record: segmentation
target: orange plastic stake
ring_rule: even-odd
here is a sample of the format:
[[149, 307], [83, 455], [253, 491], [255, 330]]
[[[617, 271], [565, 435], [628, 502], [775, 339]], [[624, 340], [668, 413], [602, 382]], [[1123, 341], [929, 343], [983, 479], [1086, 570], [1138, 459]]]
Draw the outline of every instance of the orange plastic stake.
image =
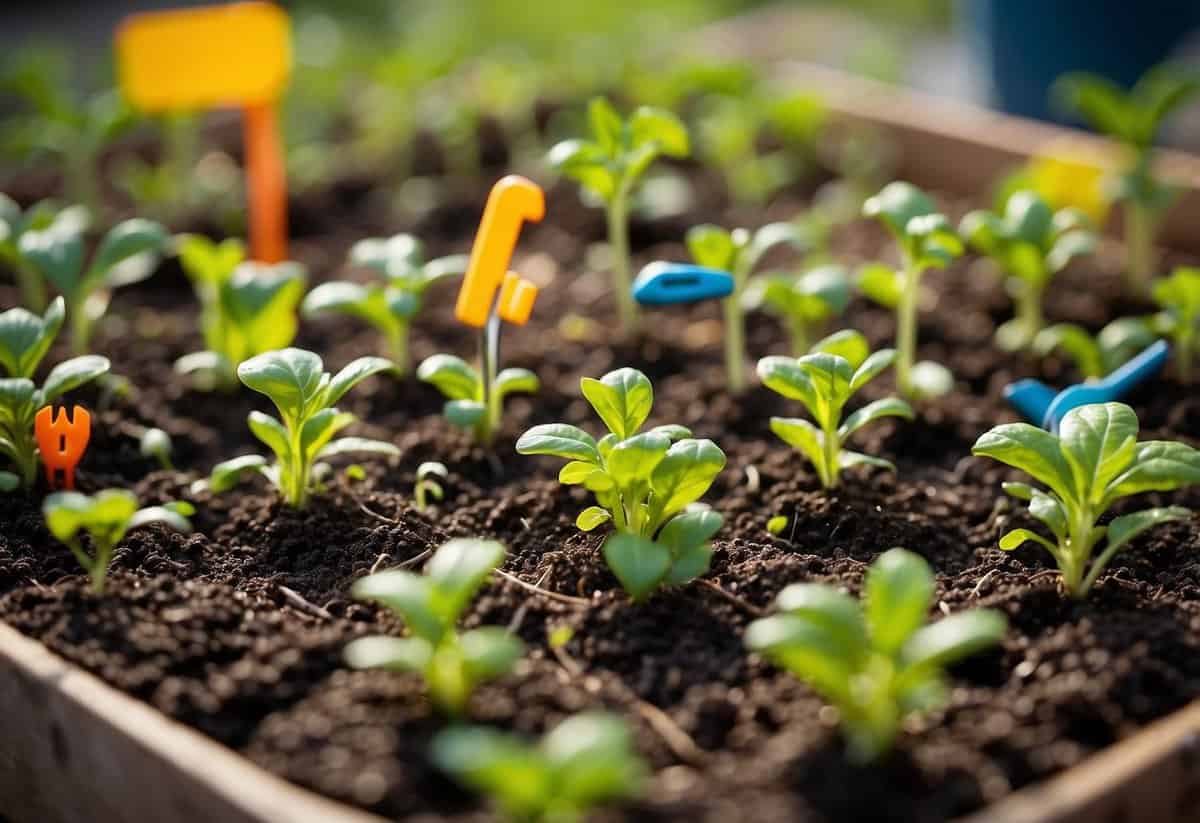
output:
[[522, 278], [516, 273], [511, 271], [506, 274], [502, 284], [500, 297], [498, 301], [498, 314], [503, 320], [516, 325], [524, 325], [530, 317], [538, 292], [538, 287], [531, 282]]
[[[491, 190], [473, 247], [466, 274], [456, 304], [455, 313], [458, 321], [481, 329], [487, 322], [495, 295], [506, 274], [524, 221], [539, 222], [545, 215], [545, 202], [543, 190], [527, 178], [510, 174], [498, 181]], [[532, 308], [533, 297], [528, 297], [528, 309]], [[529, 283], [528, 287], [536, 294], [536, 287]]]
[[286, 259], [286, 177], [275, 109], [290, 74], [291, 58], [289, 18], [279, 6], [265, 2], [242, 2], [217, 6], [137, 14], [126, 19], [117, 30], [116, 41], [119, 81], [126, 96], [134, 106], [148, 112], [183, 111], [235, 106], [243, 109], [250, 211], [251, 256], [264, 263]]
[[35, 416], [35, 436], [50, 487], [59, 488], [57, 481], [58, 473], [61, 469], [63, 481], [62, 488], [74, 490], [74, 472], [90, 441], [91, 419], [89, 414], [82, 406], [75, 405], [68, 416], [65, 407], [56, 410], [49, 406], [42, 407]]

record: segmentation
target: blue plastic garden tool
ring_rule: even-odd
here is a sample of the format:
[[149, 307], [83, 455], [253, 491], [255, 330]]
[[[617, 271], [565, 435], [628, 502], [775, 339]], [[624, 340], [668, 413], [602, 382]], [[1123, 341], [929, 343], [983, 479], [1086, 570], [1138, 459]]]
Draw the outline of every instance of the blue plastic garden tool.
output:
[[632, 293], [637, 302], [644, 305], [667, 305], [727, 297], [733, 292], [734, 282], [732, 275], [726, 272], [692, 264], [657, 261], [647, 265], [641, 270], [632, 286]]
[[1160, 340], [1149, 346], [1139, 354], [1103, 379], [1071, 386], [1059, 392], [1034, 379], [1026, 379], [1008, 385], [1004, 391], [1004, 398], [1027, 419], [1039, 422], [1042, 428], [1055, 432], [1068, 411], [1083, 405], [1115, 401], [1127, 396], [1134, 388], [1160, 371], [1169, 357], [1170, 347], [1166, 341]]

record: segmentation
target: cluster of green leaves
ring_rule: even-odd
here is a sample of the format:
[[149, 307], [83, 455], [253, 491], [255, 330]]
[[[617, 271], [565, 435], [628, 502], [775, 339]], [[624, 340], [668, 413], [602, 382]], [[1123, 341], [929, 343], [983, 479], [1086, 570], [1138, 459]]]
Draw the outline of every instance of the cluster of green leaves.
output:
[[191, 281], [201, 308], [201, 325], [206, 349], [180, 357], [176, 364], [177, 371], [198, 377], [199, 386], [231, 391], [237, 388], [237, 369], [242, 363], [259, 354], [284, 348], [294, 340], [298, 327], [297, 308], [305, 289], [304, 268], [295, 262], [272, 264], [245, 262], [245, 246], [240, 240], [230, 238], [217, 243], [202, 235], [181, 235], [176, 238], [176, 250], [185, 273]]
[[301, 310], [306, 316], [330, 312], [338, 312], [359, 317], [377, 329], [387, 343], [388, 354], [401, 374], [407, 373], [409, 367], [408, 340], [410, 324], [422, 307], [422, 296], [428, 286], [439, 279], [464, 274], [468, 260], [465, 255], [454, 255], [425, 261], [421, 241], [409, 234], [398, 234], [389, 238], [368, 238], [355, 244], [350, 251], [350, 264], [366, 268], [383, 277], [384, 281], [365, 285], [344, 281], [335, 281], [319, 285], [305, 297]]
[[585, 191], [603, 203], [606, 210], [610, 251], [612, 258], [615, 296], [619, 310], [622, 333], [629, 335], [637, 328], [637, 308], [631, 293], [630, 254], [628, 232], [629, 202], [634, 189], [652, 162], [661, 155], [678, 158], [689, 156], [690, 144], [686, 128], [675, 115], [667, 111], [650, 107], [640, 107], [624, 121], [607, 100], [595, 97], [589, 105], [588, 118], [592, 135], [591, 140], [575, 139], [560, 142], [551, 149], [548, 158], [550, 165], [581, 184]]
[[416, 481], [414, 487], [414, 505], [417, 510], [423, 512], [428, 510], [430, 498], [437, 501], [444, 500], [444, 487], [438, 482], [438, 478], [445, 479], [448, 475], [447, 467], [442, 463], [434, 461], [427, 461], [420, 464], [416, 471]]
[[0, 193], [0, 260], [12, 270], [21, 289], [24, 306], [34, 312], [43, 312], [47, 305], [47, 289], [42, 277], [21, 254], [20, 247], [21, 238], [27, 231], [44, 229], [57, 222], [62, 226], [70, 225], [81, 231], [85, 231], [90, 222], [90, 215], [84, 206], [71, 206], [60, 210], [53, 202], [46, 200], [40, 201], [23, 211], [18, 204], [5, 194]]
[[559, 483], [584, 486], [594, 493], [598, 504], [581, 511], [575, 525], [587, 532], [610, 520], [617, 529], [602, 546], [606, 562], [635, 602], [647, 598], [661, 586], [679, 585], [706, 573], [711, 559], [710, 540], [723, 524], [722, 516], [706, 508], [694, 506], [725, 466], [726, 456], [712, 440], [694, 439], [685, 427], [670, 424], [639, 433], [653, 405], [653, 389], [648, 377], [634, 368], [621, 368], [598, 379], [582, 378], [581, 391], [610, 432], [598, 441], [582, 429], [566, 424], [546, 424], [533, 427], [517, 440], [517, 452], [528, 455], [553, 455], [570, 461], [560, 470]]
[[[43, 502], [43, 514], [48, 529], [56, 539], [68, 546], [90, 578], [93, 592], [103, 593], [113, 553], [129, 530], [159, 521], [180, 532], [191, 533], [192, 527], [187, 517], [195, 512], [190, 504], [179, 502], [139, 509], [136, 496], [131, 492], [121, 489], [108, 489], [91, 496], [72, 491], [52, 493]], [[90, 538], [92, 552], [87, 551], [82, 540], [83, 534]]]
[[371, 636], [356, 639], [346, 647], [345, 658], [354, 668], [381, 668], [422, 674], [431, 697], [446, 713], [457, 717], [464, 712], [472, 692], [479, 683], [508, 673], [525, 651], [521, 640], [501, 627], [486, 626], [458, 634], [454, 624], [489, 575], [504, 562], [505, 548], [499, 542], [475, 539], [453, 539], [441, 546], [427, 563], [424, 576], [403, 570], [386, 570], [356, 581], [351, 592], [357, 599], [381, 602], [402, 618], [409, 633], [405, 637]]
[[824, 488], [837, 487], [841, 469], [859, 465], [868, 465], [894, 471], [894, 466], [887, 460], [843, 449], [848, 439], [865, 425], [885, 417], [914, 418], [913, 409], [904, 401], [895, 397], [884, 398], [867, 404], [842, 421], [843, 408], [855, 393], [893, 363], [896, 351], [887, 348], [871, 354], [865, 337], [855, 330], [842, 330], [817, 343], [809, 354], [802, 357], [770, 356], [759, 360], [757, 370], [764, 386], [787, 398], [800, 400], [817, 425], [804, 419], [772, 417], [770, 423], [773, 432], [811, 461]]
[[94, 355], [79, 356], [60, 363], [49, 372], [42, 387], [38, 388], [32, 379], [63, 324], [65, 313], [64, 299], [60, 296], [54, 300], [41, 317], [19, 307], [0, 313], [0, 365], [7, 377], [0, 380], [0, 453], [12, 462], [17, 472], [0, 471], [0, 491], [10, 491], [19, 487], [30, 488], [36, 483], [39, 451], [34, 434], [35, 415], [42, 407], [53, 402], [67, 392], [108, 372], [111, 365], [106, 358]]
[[944, 268], [963, 252], [963, 244], [945, 216], [937, 212], [931, 199], [915, 185], [903, 181], [890, 183], [863, 204], [863, 214], [880, 220], [896, 241], [902, 261], [901, 270], [895, 270], [881, 263], [868, 264], [860, 274], [859, 287], [866, 296], [883, 306], [896, 311], [896, 377], [899, 392], [907, 398], [937, 396], [949, 392], [953, 386], [953, 377], [945, 367], [931, 361], [915, 362], [917, 346], [917, 318], [921, 276], [928, 268]]
[[214, 467], [206, 485], [217, 493], [229, 490], [248, 474], [260, 473], [278, 488], [285, 503], [296, 508], [302, 508], [329, 468], [321, 460], [338, 455], [352, 453], [400, 454], [391, 443], [358, 437], [331, 438], [356, 420], [354, 415], [337, 409], [335, 405], [350, 389], [368, 377], [392, 369], [391, 361], [377, 357], [364, 357], [354, 360], [335, 375], [325, 373], [322, 358], [303, 349], [288, 348], [262, 354], [243, 362], [238, 368], [238, 377], [245, 386], [270, 398], [279, 412], [280, 420], [256, 410], [248, 415], [250, 431], [276, 455], [274, 463], [260, 455], [244, 455], [221, 463]]
[[1154, 177], [1154, 140], [1164, 121], [1200, 93], [1200, 75], [1167, 64], [1149, 69], [1130, 90], [1126, 91], [1104, 77], [1086, 73], [1070, 73], [1058, 79], [1053, 90], [1058, 101], [1067, 109], [1081, 116], [1095, 129], [1122, 143], [1128, 151], [1127, 165], [1111, 186], [1109, 194], [1113, 200], [1124, 203], [1128, 286], [1133, 294], [1143, 294], [1155, 269], [1154, 243], [1162, 218], [1178, 192]]
[[1177, 267], [1170, 276], [1154, 282], [1151, 296], [1162, 310], [1150, 319], [1150, 325], [1155, 332], [1172, 340], [1177, 374], [1181, 381], [1190, 382], [1193, 358], [1200, 347], [1200, 267]]
[[1088, 218], [1078, 209], [1068, 208], [1054, 212], [1039, 194], [1031, 190], [1023, 190], [1010, 195], [1002, 215], [984, 209], [971, 212], [960, 222], [960, 234], [975, 250], [991, 258], [1007, 278], [1006, 285], [1017, 306], [1017, 316], [997, 329], [997, 341], [1002, 348], [1012, 351], [1029, 347], [1043, 327], [1042, 296], [1050, 280], [1076, 256], [1088, 253], [1095, 247], [1095, 235], [1090, 231]]
[[[441, 353], [425, 359], [418, 368], [417, 375], [420, 380], [434, 385], [447, 399], [443, 411], [444, 416], [452, 425], [472, 432], [475, 442], [483, 446], [490, 446], [502, 420], [504, 400], [509, 395], [515, 393], [535, 394], [540, 388], [540, 381], [532, 371], [522, 368], [506, 368], [489, 377], [487, 382], [478, 370], [457, 356]], [[493, 366], [490, 362], [483, 367], [487, 369]], [[490, 353], [484, 358], [491, 361]]]
[[69, 210], [65, 210], [44, 228], [27, 228], [20, 236], [19, 253], [33, 271], [46, 282], [51, 283], [65, 299], [75, 353], [87, 351], [94, 323], [106, 312], [114, 288], [143, 281], [154, 272], [167, 237], [165, 229], [157, 223], [138, 218], [122, 221], [107, 232], [89, 261], [85, 254], [85, 223]]
[[919, 556], [898, 547], [881, 554], [867, 572], [863, 604], [838, 589], [820, 583], [790, 584], [776, 598], [778, 614], [754, 621], [746, 630], [745, 645], [796, 675], [837, 708], [851, 757], [860, 762], [874, 760], [890, 750], [906, 716], [938, 708], [947, 697], [946, 666], [1002, 641], [1007, 620], [998, 611], [979, 609], [953, 614], [930, 625], [924, 624], [935, 593], [935, 582], [928, 564]]
[[433, 759], [443, 769], [464, 784], [491, 797], [500, 813], [508, 820], [554, 823], [573, 823], [582, 819], [592, 807], [602, 802], [637, 796], [647, 769], [633, 748], [631, 735], [623, 719], [603, 712], [586, 712], [569, 717], [533, 745], [520, 737], [485, 727], [454, 727], [441, 732], [433, 741]]
[[[1179, 507], [1154, 508], [1113, 518], [1107, 525], [1097, 525], [1100, 518], [1117, 500], [1146, 491], [1169, 491], [1200, 482], [1200, 452], [1182, 443], [1167, 441], [1137, 441], [1139, 423], [1132, 409], [1121, 403], [1090, 404], [1072, 410], [1063, 417], [1058, 436], [1025, 423], [1001, 425], [982, 435], [973, 447], [973, 454], [990, 457], [1025, 472], [1047, 487], [1045, 491], [1024, 483], [1004, 483], [1005, 492], [1029, 504], [1029, 514], [1050, 529], [1052, 540], [1024, 527], [1012, 530], [1000, 538], [1000, 549], [1013, 550], [1030, 540], [1046, 548], [1058, 564], [1066, 590], [1074, 597], [1083, 598], [1116, 554], [1141, 533], [1161, 523], [1189, 517], [1189, 510]], [[1098, 556], [1092, 557], [1101, 540], [1107, 543]]]
[[750, 274], [768, 251], [777, 246], [788, 246], [794, 249], [804, 249], [805, 237], [797, 226], [791, 223], [780, 222], [766, 225], [754, 231], [738, 228], [731, 231], [709, 224], [692, 227], [686, 234], [686, 245], [696, 264], [731, 273], [734, 281], [734, 291], [723, 300], [725, 327], [725, 356], [728, 388], [731, 392], [740, 393], [746, 388], [745, 367], [745, 336], [743, 307], [744, 293]]
[[1115, 319], [1093, 335], [1077, 324], [1065, 323], [1056, 324], [1043, 329], [1033, 340], [1033, 351], [1043, 358], [1056, 349], [1065, 353], [1073, 360], [1079, 372], [1088, 380], [1099, 380], [1111, 373], [1156, 340], [1157, 334], [1143, 318], [1128, 317]]
[[752, 310], [761, 309], [776, 315], [783, 321], [791, 340], [792, 352], [797, 358], [806, 354], [826, 323], [844, 312], [851, 299], [851, 282], [845, 268], [834, 264], [817, 266], [799, 274], [769, 273], [753, 278], [744, 295], [744, 306]]

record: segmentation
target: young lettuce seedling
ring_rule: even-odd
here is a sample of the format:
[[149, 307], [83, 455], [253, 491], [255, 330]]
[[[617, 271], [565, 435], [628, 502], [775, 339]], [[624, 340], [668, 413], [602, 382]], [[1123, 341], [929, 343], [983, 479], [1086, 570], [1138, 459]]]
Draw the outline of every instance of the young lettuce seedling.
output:
[[892, 182], [864, 203], [863, 214], [880, 220], [896, 240], [902, 260], [901, 270], [897, 271], [881, 263], [869, 264], [861, 273], [859, 286], [865, 295], [879, 304], [896, 311], [896, 378], [900, 393], [907, 398], [937, 396], [947, 393], [953, 387], [953, 377], [945, 367], [930, 361], [916, 363], [918, 304], [921, 276], [927, 268], [944, 268], [962, 253], [964, 247], [945, 216], [937, 212], [932, 202], [924, 192], [907, 182]]
[[733, 292], [723, 300], [725, 327], [725, 355], [728, 386], [732, 393], [741, 393], [746, 388], [745, 367], [745, 338], [743, 304], [744, 292], [749, 276], [765, 254], [775, 246], [786, 245], [799, 249], [805, 245], [804, 237], [795, 225], [788, 223], [771, 223], [753, 232], [740, 228], [729, 231], [717, 226], [708, 224], [693, 227], [687, 233], [686, 242], [693, 260], [700, 265], [728, 272], [733, 276], [734, 286]]
[[1095, 244], [1095, 235], [1089, 230], [1086, 215], [1075, 209], [1063, 209], [1056, 212], [1035, 191], [1021, 190], [1008, 197], [1003, 215], [984, 210], [969, 212], [960, 223], [960, 233], [974, 249], [992, 259], [1007, 279], [1006, 285], [1016, 304], [1016, 317], [997, 329], [996, 340], [1002, 348], [1013, 351], [1028, 347], [1043, 327], [1042, 295], [1050, 280], [1076, 256], [1090, 252]]
[[[418, 368], [417, 375], [420, 380], [434, 385], [447, 399], [443, 414], [452, 425], [471, 431], [476, 443], [485, 447], [490, 446], [501, 423], [505, 398], [512, 393], [535, 394], [540, 388], [540, 381], [533, 372], [522, 368], [507, 368], [494, 375], [491, 381], [491, 390], [487, 392], [479, 371], [457, 356], [443, 353], [434, 355], [424, 360]], [[494, 363], [489, 363], [485, 368], [494, 368]]]
[[592, 136], [591, 140], [567, 140], [554, 146], [547, 157], [550, 165], [580, 183], [583, 188], [602, 202], [606, 210], [615, 292], [622, 333], [628, 336], [637, 329], [637, 307], [631, 293], [631, 271], [628, 226], [630, 197], [643, 174], [658, 156], [686, 157], [690, 150], [688, 135], [684, 125], [673, 113], [647, 106], [638, 109], [624, 122], [606, 99], [594, 98], [589, 105], [588, 115]]
[[763, 309], [778, 316], [784, 323], [791, 339], [793, 356], [800, 357], [809, 352], [813, 341], [826, 322], [844, 312], [851, 298], [851, 282], [844, 267], [830, 264], [816, 267], [799, 275], [769, 274], [753, 278], [745, 293], [745, 306], [749, 309]]
[[38, 388], [32, 378], [63, 323], [65, 311], [63, 297], [57, 297], [41, 318], [19, 307], [0, 313], [0, 365], [9, 378], [0, 379], [0, 453], [14, 464], [16, 474], [0, 470], [0, 489], [10, 491], [18, 487], [31, 488], [36, 482], [39, 450], [34, 434], [35, 416], [42, 407], [53, 402], [67, 392], [109, 372], [110, 364], [106, 358], [93, 355], [80, 356], [60, 363], [50, 371], [42, 388]]
[[905, 401], [894, 397], [880, 399], [866, 405], [842, 421], [842, 410], [852, 395], [893, 363], [895, 350], [884, 349], [871, 354], [866, 339], [857, 331], [845, 330], [834, 334], [817, 343], [810, 354], [797, 359], [783, 356], [769, 356], [758, 361], [758, 374], [766, 387], [787, 398], [800, 401], [816, 421], [816, 425], [804, 419], [771, 417], [771, 430], [786, 443], [797, 449], [812, 462], [824, 489], [838, 486], [840, 471], [844, 468], [864, 464], [894, 471], [895, 467], [887, 460], [842, 449], [850, 435], [869, 423], [887, 416], [913, 420], [913, 410]]
[[1123, 144], [1127, 154], [1127, 165], [1111, 187], [1110, 197], [1123, 203], [1127, 261], [1126, 267], [1127, 287], [1132, 295], [1144, 295], [1155, 268], [1155, 240], [1164, 215], [1176, 196], [1175, 189], [1157, 180], [1154, 175], [1154, 140], [1163, 122], [1200, 92], [1200, 77], [1167, 64], [1149, 69], [1128, 93], [1103, 77], [1085, 73], [1069, 73], [1057, 81], [1053, 91], [1064, 106], [1083, 117], [1094, 128]]
[[401, 570], [382, 571], [355, 582], [352, 591], [356, 599], [377, 601], [396, 612], [408, 627], [408, 637], [372, 636], [355, 639], [345, 649], [346, 660], [353, 668], [381, 668], [422, 674], [433, 701], [448, 714], [459, 717], [465, 710], [471, 693], [478, 684], [509, 672], [525, 650], [520, 639], [499, 626], [486, 626], [458, 634], [455, 628], [457, 620], [488, 576], [504, 562], [505, 548], [499, 542], [475, 539], [453, 539], [441, 546], [430, 560], [423, 575]]
[[1045, 357], [1057, 348], [1063, 351], [1075, 362], [1076, 367], [1086, 380], [1099, 380], [1107, 376], [1155, 341], [1157, 336], [1149, 323], [1141, 318], [1118, 318], [1105, 326], [1094, 336], [1081, 326], [1068, 323], [1057, 324], [1043, 329], [1033, 340], [1033, 350], [1039, 357]]
[[348, 437], [332, 440], [335, 434], [355, 421], [355, 415], [337, 410], [335, 405], [349, 390], [366, 378], [393, 368], [389, 360], [377, 357], [362, 357], [353, 361], [335, 375], [324, 372], [322, 359], [312, 352], [293, 348], [261, 354], [244, 362], [238, 368], [238, 377], [244, 385], [269, 397], [278, 409], [281, 421], [256, 410], [249, 414], [248, 423], [255, 436], [270, 448], [277, 460], [272, 464], [261, 455], [246, 455], [218, 464], [213, 469], [206, 486], [216, 493], [226, 492], [252, 471], [261, 473], [278, 488], [286, 504], [295, 508], [304, 507], [312, 490], [328, 467], [320, 461], [324, 458], [350, 453], [400, 454], [391, 443], [359, 437]]
[[417, 511], [425, 512], [429, 506], [429, 498], [440, 502], [444, 497], [444, 490], [437, 478], [445, 479], [448, 475], [448, 470], [444, 464], [434, 461], [420, 463], [416, 472], [416, 482], [414, 486], [414, 504]]
[[115, 226], [104, 236], [88, 264], [85, 260], [85, 241], [82, 225], [73, 217], [61, 213], [47, 228], [26, 230], [19, 240], [19, 253], [40, 276], [53, 285], [65, 299], [71, 326], [72, 347], [77, 354], [87, 351], [94, 324], [107, 310], [113, 289], [142, 281], [152, 274], [167, 236], [162, 225], [138, 218], [123, 221]]
[[980, 609], [961, 612], [924, 625], [935, 594], [934, 576], [924, 558], [898, 547], [879, 556], [866, 574], [864, 604], [830, 585], [810, 583], [789, 585], [775, 598], [779, 614], [751, 622], [744, 639], [747, 646], [806, 682], [838, 710], [851, 758], [861, 763], [877, 759], [890, 750], [906, 716], [935, 709], [947, 700], [946, 666], [1002, 641], [1007, 621], [999, 611]]
[[569, 717], [533, 745], [512, 734], [481, 726], [452, 727], [441, 732], [433, 740], [433, 760], [444, 770], [466, 785], [489, 796], [504, 818], [519, 823], [575, 823], [583, 819], [594, 806], [606, 801], [638, 796], [647, 769], [635, 751], [627, 725], [621, 718], [602, 712], [586, 712]]
[[[1011, 551], [1032, 540], [1047, 549], [1058, 564], [1067, 593], [1082, 599], [1118, 551], [1143, 532], [1159, 524], [1188, 517], [1189, 510], [1176, 506], [1149, 509], [1116, 517], [1103, 527], [1096, 523], [1117, 500], [1145, 491], [1169, 491], [1200, 482], [1200, 452], [1182, 443], [1166, 441], [1137, 441], [1139, 424], [1133, 409], [1121, 403], [1090, 404], [1072, 410], [1063, 417], [1058, 436], [1025, 423], [1001, 425], [982, 435], [973, 447], [973, 454], [990, 457], [1022, 471], [1048, 487], [1045, 491], [1024, 483], [1004, 483], [1005, 492], [1029, 503], [1029, 513], [1051, 530], [1053, 541], [1022, 527], [1003, 535], [999, 548]], [[1105, 548], [1093, 559], [1096, 546], [1106, 539]]]
[[238, 387], [237, 368], [252, 357], [287, 347], [294, 339], [298, 329], [297, 308], [305, 289], [305, 273], [302, 265], [292, 262], [269, 264], [244, 262], [245, 248], [240, 240], [230, 238], [217, 243], [202, 235], [179, 235], [175, 240], [177, 253], [184, 271], [191, 281], [201, 307], [201, 324], [206, 350], [182, 356], [175, 364], [177, 372], [197, 376], [202, 387], [233, 391]]
[[399, 234], [389, 238], [373, 238], [360, 241], [350, 251], [350, 263], [368, 268], [385, 278], [383, 282], [366, 285], [343, 281], [322, 284], [309, 293], [303, 302], [302, 311], [307, 316], [328, 312], [339, 312], [359, 317], [375, 327], [386, 339], [389, 356], [397, 365], [398, 374], [406, 374], [409, 368], [408, 340], [410, 324], [421, 308], [423, 292], [436, 280], [465, 273], [468, 259], [465, 255], [455, 255], [425, 261], [421, 243], [411, 234]]
[[173, 449], [173, 442], [168, 433], [161, 428], [147, 428], [139, 438], [139, 452], [142, 457], [155, 460], [163, 470], [173, 470], [174, 466], [172, 461]]
[[60, 219], [62, 225], [72, 225], [82, 232], [88, 225], [91, 217], [83, 206], [73, 206], [60, 210], [50, 201], [40, 201], [24, 211], [7, 195], [0, 193], [0, 260], [12, 270], [20, 288], [25, 307], [34, 312], [43, 312], [47, 304], [46, 287], [41, 275], [20, 253], [20, 239], [26, 231], [43, 229]]
[[[98, 594], [103, 592], [113, 552], [129, 530], [159, 521], [182, 533], [191, 533], [192, 527], [187, 517], [194, 513], [194, 508], [188, 503], [179, 502], [139, 509], [136, 496], [126, 490], [108, 489], [91, 496], [72, 491], [49, 494], [44, 501], [43, 513], [46, 524], [53, 536], [68, 547], [90, 577], [93, 591]], [[87, 553], [81, 540], [82, 534], [88, 534], [92, 544], [92, 554]]]
[[1149, 321], [1154, 331], [1172, 340], [1178, 379], [1183, 382], [1190, 382], [1193, 358], [1200, 346], [1200, 268], [1190, 267], [1177, 267], [1170, 276], [1154, 283], [1152, 297], [1162, 310]]
[[639, 433], [653, 405], [653, 389], [648, 377], [634, 368], [621, 368], [598, 379], [582, 378], [582, 393], [610, 431], [598, 443], [589, 433], [568, 424], [537, 425], [523, 434], [516, 444], [518, 453], [552, 455], [570, 460], [559, 473], [559, 483], [584, 486], [595, 494], [598, 505], [588, 507], [577, 517], [576, 526], [587, 532], [610, 520], [617, 530], [603, 545], [605, 560], [633, 600], [641, 602], [661, 586], [680, 585], [706, 573], [711, 557], [710, 540], [724, 522], [720, 513], [691, 507], [706, 492], [726, 463], [725, 454], [710, 440], [693, 439], [685, 427], [669, 424]]

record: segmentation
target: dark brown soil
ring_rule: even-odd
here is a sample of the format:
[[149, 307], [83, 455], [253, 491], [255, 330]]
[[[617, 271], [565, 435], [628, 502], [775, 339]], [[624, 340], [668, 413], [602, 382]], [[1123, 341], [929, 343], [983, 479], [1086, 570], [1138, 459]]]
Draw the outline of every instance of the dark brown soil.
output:
[[[532, 322], [505, 332], [504, 362], [536, 369], [545, 385], [540, 397], [512, 399], [493, 459], [474, 448], [438, 417], [442, 398], [417, 380], [374, 379], [343, 401], [362, 420], [358, 431], [395, 441], [403, 455], [392, 461], [364, 460], [365, 480], [338, 478], [303, 513], [284, 509], [261, 481], [224, 496], [190, 495], [188, 485], [220, 459], [256, 449], [244, 416], [267, 403], [248, 391], [229, 396], [197, 393], [171, 371], [172, 360], [201, 346], [187, 284], [172, 262], [148, 283], [119, 292], [96, 343], [135, 388], [126, 399], [80, 393], [101, 412], [79, 482], [86, 491], [116, 484], [134, 489], [144, 503], [193, 498], [197, 533], [184, 537], [154, 526], [130, 535], [117, 553], [108, 594], [91, 595], [69, 552], [44, 532], [35, 497], [0, 495], [0, 618], [94, 673], [301, 785], [394, 818], [486, 820], [485, 805], [441, 776], [426, 757], [430, 738], [443, 724], [412, 676], [346, 670], [340, 649], [360, 633], [402, 631], [394, 616], [347, 599], [349, 584], [372, 569], [413, 561], [451, 536], [492, 536], [509, 546], [505, 571], [566, 599], [539, 596], [497, 576], [472, 605], [465, 623], [508, 625], [531, 649], [515, 673], [476, 692], [471, 719], [534, 736], [580, 708], [606, 707], [626, 715], [654, 775], [644, 800], [602, 812], [600, 820], [935, 821], [967, 813], [1057, 772], [1200, 696], [1200, 521], [1163, 526], [1133, 543], [1083, 604], [1063, 597], [1044, 553], [1028, 548], [1006, 555], [995, 547], [1001, 532], [1028, 519], [1001, 495], [1000, 483], [1016, 474], [968, 453], [980, 432], [1015, 417], [999, 398], [1004, 384], [1027, 375], [1062, 384], [1074, 377], [1068, 364], [1003, 355], [989, 341], [1010, 308], [996, 280], [973, 260], [927, 277], [931, 297], [922, 317], [922, 355], [950, 364], [961, 382], [952, 397], [922, 406], [917, 423], [883, 423], [864, 432], [858, 445], [897, 463], [897, 474], [852, 473], [837, 493], [824, 493], [807, 465], [769, 433], [768, 417], [802, 412], [760, 386], [737, 398], [723, 391], [718, 314], [714, 305], [653, 312], [640, 343], [611, 345], [612, 305], [605, 276], [586, 271], [586, 246], [603, 238], [601, 214], [581, 207], [569, 185], [549, 190], [549, 217], [525, 233], [515, 266], [543, 287]], [[831, 714], [805, 685], [744, 652], [741, 634], [785, 584], [814, 579], [856, 590], [876, 554], [898, 544], [923, 554], [939, 574], [938, 613], [983, 605], [1003, 609], [1012, 621], [1004, 646], [958, 666], [948, 706], [909, 725], [889, 761], [855, 768], [844, 759]], [[729, 463], [707, 498], [726, 517], [709, 578], [634, 607], [599, 557], [602, 534], [580, 534], [572, 523], [586, 496], [555, 483], [556, 461], [518, 457], [512, 441], [529, 424], [562, 420], [598, 430], [577, 381], [623, 365], [642, 367], [656, 383], [655, 423], [682, 423], [723, 446]], [[351, 241], [382, 229], [367, 212], [369, 185], [349, 185], [297, 207], [295, 254], [310, 265], [312, 282], [331, 278]], [[1048, 315], [1094, 327], [1139, 307], [1123, 303], [1111, 253], [1064, 273], [1047, 305]], [[1200, 395], [1163, 377], [1132, 398], [1145, 436], [1200, 442]], [[633, 225], [638, 261], [681, 257], [685, 226], [729, 214], [711, 181], [697, 175], [698, 202], [683, 218]], [[467, 250], [487, 186], [455, 186], [448, 201], [414, 226], [435, 254]], [[472, 355], [473, 336], [450, 321], [450, 284], [432, 293], [412, 335], [416, 359], [440, 350]], [[331, 368], [376, 348], [376, 338], [353, 320], [305, 321], [297, 344], [321, 352]], [[415, 467], [432, 458], [450, 467], [444, 502], [424, 513], [411, 505]], [[857, 222], [836, 237], [837, 252], [850, 263], [888, 255], [885, 236], [871, 224]], [[175, 438], [177, 471], [159, 471], [136, 453], [136, 436], [145, 425], [161, 426]], [[843, 321], [882, 345], [894, 331], [889, 314], [857, 300]], [[748, 324], [751, 357], [787, 349], [774, 320], [753, 315]], [[1200, 506], [1200, 489], [1135, 501]], [[770, 218], [788, 217], [804, 204], [800, 190], [770, 208]], [[564, 648], [552, 651], [546, 636], [563, 625], [574, 633]], [[768, 536], [766, 521], [780, 513], [789, 519], [781, 538]], [[888, 393], [888, 376], [869, 386], [860, 403]], [[13, 290], [0, 286], [0, 305], [13, 303]], [[565, 333], [570, 313], [588, 318]]]

